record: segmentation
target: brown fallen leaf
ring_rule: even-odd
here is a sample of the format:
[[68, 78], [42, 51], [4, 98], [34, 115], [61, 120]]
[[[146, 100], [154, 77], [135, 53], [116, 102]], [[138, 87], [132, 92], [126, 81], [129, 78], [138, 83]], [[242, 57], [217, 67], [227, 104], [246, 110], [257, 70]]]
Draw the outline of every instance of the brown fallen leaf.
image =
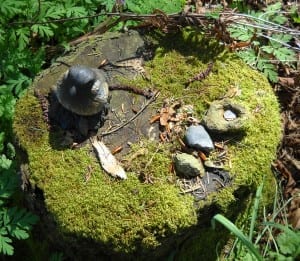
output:
[[163, 126], [167, 126], [169, 118], [169, 113], [168, 108], [162, 108], [160, 112], [160, 125]]
[[160, 120], [160, 115], [158, 114], [153, 116], [152, 116], [150, 120], [150, 124], [151, 124], [159, 120]]
[[290, 77], [278, 77], [279, 83], [284, 86], [289, 87], [295, 86], [294, 85], [295, 83], [294, 78]]
[[292, 194], [291, 193], [296, 185], [296, 183], [292, 176], [291, 172], [288, 170], [280, 160], [276, 160], [272, 165], [280, 172], [285, 179], [287, 179], [287, 183], [285, 187], [285, 191], [284, 192], [286, 196], [290, 194]]

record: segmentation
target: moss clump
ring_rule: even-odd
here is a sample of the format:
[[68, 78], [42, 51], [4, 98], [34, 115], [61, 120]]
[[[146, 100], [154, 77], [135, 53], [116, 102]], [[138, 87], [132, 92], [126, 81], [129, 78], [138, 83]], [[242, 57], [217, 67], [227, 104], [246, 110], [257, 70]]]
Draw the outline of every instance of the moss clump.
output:
[[[278, 104], [270, 86], [264, 77], [247, 66], [234, 56], [227, 53], [216, 43], [205, 39], [192, 32], [186, 32], [173, 36], [158, 38], [159, 47], [153, 60], [146, 62], [146, 70], [151, 77], [151, 85], [161, 91], [161, 99], [166, 98], [183, 99], [186, 104], [193, 104], [199, 119], [213, 100], [228, 96], [232, 89], [237, 89], [239, 94], [231, 99], [247, 108], [250, 114], [245, 136], [241, 140], [233, 136], [229, 144], [229, 152], [232, 169], [228, 164], [227, 168], [233, 176], [233, 185], [209, 196], [207, 200], [199, 202], [196, 209], [191, 196], [180, 194], [180, 190], [174, 183], [174, 177], [170, 170], [172, 152], [167, 145], [146, 141], [135, 145], [125, 159], [131, 163], [127, 181], [119, 181], [112, 179], [102, 172], [97, 161], [88, 146], [78, 150], [62, 148], [58, 134], [48, 131], [42, 117], [42, 113], [37, 100], [30, 92], [17, 103], [14, 129], [21, 145], [28, 154], [29, 164], [31, 175], [29, 180], [43, 191], [47, 208], [54, 217], [62, 234], [94, 240], [109, 252], [131, 253], [146, 252], [159, 246], [168, 238], [179, 236], [181, 232], [188, 230], [192, 231], [194, 225], [210, 219], [211, 215], [205, 216], [210, 205], [221, 210], [226, 216], [236, 218], [240, 200], [244, 201], [266, 175], [266, 190], [270, 187], [272, 176], [269, 163], [274, 159], [277, 145], [281, 135], [281, 130]], [[207, 68], [207, 62], [214, 60], [214, 66], [210, 75], [205, 80], [192, 82], [186, 89], [184, 84], [195, 75]], [[149, 83], [141, 78], [129, 82], [141, 88], [149, 87]]]
[[[99, 164], [88, 148], [84, 148], [77, 150], [66, 149], [62, 150], [54, 150], [50, 144], [46, 125], [41, 118], [42, 113], [37, 100], [32, 94], [28, 94], [19, 101], [17, 106], [14, 127], [21, 145], [28, 152], [29, 165], [31, 172], [30, 181], [43, 191], [47, 208], [57, 221], [60, 229], [64, 234], [73, 233], [80, 237], [89, 238], [108, 246], [112, 246], [113, 250], [124, 252], [134, 252], [140, 245], [144, 249], [149, 249], [159, 246], [161, 238], [175, 233], [196, 223], [196, 216], [192, 206], [193, 202], [192, 198], [179, 195], [178, 190], [175, 186], [170, 186], [166, 179], [154, 185], [141, 183], [134, 173], [128, 173], [129, 178], [125, 181], [117, 181], [109, 177], [100, 170]], [[171, 161], [160, 156], [152, 158], [152, 163], [148, 168], [153, 170], [152, 164], [161, 165], [162, 167], [155, 172], [162, 177], [168, 175], [168, 168], [164, 169], [164, 164]], [[155, 146], [147, 146], [149, 155], [159, 154]], [[30, 127], [33, 122], [39, 123], [33, 125], [34, 129]], [[87, 175], [92, 175], [87, 182]], [[37, 116], [32, 119], [32, 115]]]

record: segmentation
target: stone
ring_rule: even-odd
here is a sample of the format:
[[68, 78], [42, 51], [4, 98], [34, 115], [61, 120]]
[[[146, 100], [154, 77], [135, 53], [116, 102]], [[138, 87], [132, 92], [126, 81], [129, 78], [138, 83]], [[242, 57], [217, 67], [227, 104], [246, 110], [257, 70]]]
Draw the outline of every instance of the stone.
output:
[[205, 174], [205, 170], [201, 161], [193, 156], [189, 154], [185, 153], [177, 153], [174, 157], [174, 163], [176, 172], [178, 175], [182, 175], [188, 177], [194, 177], [199, 175], [202, 176]]
[[210, 160], [206, 160], [204, 163], [204, 166], [208, 168], [219, 169], [223, 169], [224, 167], [222, 163], [217, 163]]
[[223, 115], [224, 119], [228, 121], [233, 120], [237, 118], [237, 115], [235, 113], [230, 110], [225, 110]]
[[187, 146], [194, 148], [198, 150], [204, 150], [205, 152], [209, 152], [213, 150], [214, 148], [214, 146], [211, 138], [210, 137], [210, 136], [202, 125], [198, 125], [194, 126], [190, 126], [187, 130], [185, 136], [185, 141]]
[[248, 117], [247, 116], [246, 109], [242, 106], [236, 103], [234, 103], [229, 99], [225, 99], [220, 101], [219, 100], [212, 102], [208, 110], [203, 118], [202, 123], [210, 133], [215, 134], [222, 134], [235, 133], [239, 132], [242, 133], [245, 126], [246, 121]]

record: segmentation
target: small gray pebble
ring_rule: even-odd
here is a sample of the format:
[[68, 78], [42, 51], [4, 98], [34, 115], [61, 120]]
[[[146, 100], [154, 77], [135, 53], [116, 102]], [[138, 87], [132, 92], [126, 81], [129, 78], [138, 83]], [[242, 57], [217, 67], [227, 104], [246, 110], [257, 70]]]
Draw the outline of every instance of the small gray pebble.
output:
[[224, 119], [228, 121], [229, 121], [233, 120], [237, 118], [237, 115], [233, 112], [230, 110], [226, 110], [223, 115]]

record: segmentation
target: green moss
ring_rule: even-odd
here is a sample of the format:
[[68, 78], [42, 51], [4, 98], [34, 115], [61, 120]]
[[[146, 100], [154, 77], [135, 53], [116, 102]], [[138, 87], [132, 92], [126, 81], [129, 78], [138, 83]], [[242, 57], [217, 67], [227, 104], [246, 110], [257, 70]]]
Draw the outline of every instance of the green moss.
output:
[[[192, 196], [182, 195], [175, 183], [175, 177], [170, 171], [172, 154], [169, 146], [148, 141], [144, 141], [133, 146], [132, 151], [124, 160], [131, 160], [127, 181], [119, 181], [112, 179], [102, 171], [89, 146], [78, 150], [65, 149], [60, 145], [59, 134], [48, 131], [46, 125], [43, 121], [40, 106], [36, 98], [30, 93], [17, 103], [14, 129], [21, 145], [27, 151], [31, 175], [29, 180], [44, 192], [46, 207], [58, 223], [60, 231], [64, 234], [74, 234], [80, 237], [92, 239], [113, 250], [125, 253], [135, 252], [140, 246], [145, 251], [159, 246], [165, 238], [179, 233], [202, 221], [197, 216], [205, 215], [202, 211], [212, 204], [229, 217], [237, 218], [237, 211], [241, 201], [247, 200], [251, 191], [255, 191], [256, 186], [266, 177], [266, 192], [272, 185], [272, 174], [270, 170], [270, 163], [274, 159], [277, 145], [281, 135], [281, 130], [278, 103], [269, 84], [263, 76], [248, 67], [233, 55], [229, 54], [215, 42], [185, 32], [181, 34], [162, 39], [158, 38], [159, 47], [153, 60], [146, 62], [146, 70], [151, 77], [150, 86], [162, 91], [156, 107], [166, 98], [183, 99], [185, 104], [193, 104], [197, 115], [200, 119], [212, 100], [223, 98], [231, 88], [239, 88], [240, 94], [231, 99], [245, 106], [249, 113], [249, 118], [245, 136], [241, 139], [233, 137], [228, 144], [229, 157], [232, 167], [226, 166], [233, 178], [233, 185], [210, 195], [207, 200], [201, 201], [195, 210]], [[192, 82], [186, 89], [184, 84], [195, 75], [207, 68], [207, 62], [214, 60], [214, 66], [210, 75], [205, 80]], [[129, 83], [142, 88], [149, 88], [149, 82], [139, 77]], [[205, 248], [207, 241], [203, 241], [201, 248], [194, 247], [194, 251]], [[143, 151], [140, 156], [133, 157], [139, 150]]]
[[[196, 222], [196, 217], [192, 208], [192, 198], [180, 196], [176, 187], [170, 185], [164, 180], [154, 185], [141, 183], [134, 173], [128, 173], [129, 177], [127, 181], [117, 181], [109, 177], [101, 171], [99, 164], [95, 158], [87, 148], [76, 150], [67, 149], [61, 150], [54, 150], [49, 143], [49, 138], [46, 131], [46, 127], [39, 115], [40, 111], [37, 100], [30, 94], [19, 101], [16, 110], [15, 128], [22, 147], [26, 148], [28, 154], [31, 173], [30, 181], [44, 191], [46, 205], [60, 225], [61, 231], [65, 233], [71, 232], [83, 237], [91, 238], [96, 241], [112, 245], [116, 251], [131, 252], [136, 248], [135, 242], [139, 240], [144, 248], [152, 248], [159, 245], [159, 239], [167, 235], [174, 234], [183, 229], [188, 227]], [[32, 126], [28, 120], [32, 114], [38, 116], [33, 120], [41, 124], [33, 126], [39, 130], [43, 125], [43, 131], [30, 132], [28, 126]], [[148, 146], [149, 155], [159, 155], [156, 146]], [[152, 157], [152, 163], [161, 165], [164, 161], [157, 157]], [[90, 171], [92, 176], [89, 180], [85, 182], [85, 177]], [[160, 176], [168, 172], [162, 166]], [[151, 163], [149, 169], [153, 168]], [[159, 168], [156, 173], [160, 172]]]

